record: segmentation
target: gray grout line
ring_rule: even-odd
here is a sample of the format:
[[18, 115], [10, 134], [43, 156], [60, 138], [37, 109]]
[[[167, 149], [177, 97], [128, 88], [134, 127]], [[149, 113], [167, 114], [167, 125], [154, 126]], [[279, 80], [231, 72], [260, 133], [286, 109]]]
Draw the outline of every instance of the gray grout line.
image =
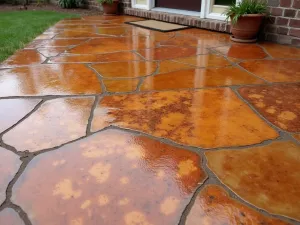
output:
[[40, 106], [46, 101], [42, 100], [33, 108], [33, 109], [22, 118], [19, 120], [13, 125], [8, 128], [2, 132], [0, 134], [0, 146], [1, 146], [15, 153], [18, 151], [13, 147], [4, 143], [3, 138], [4, 135], [11, 130], [17, 126], [29, 117], [40, 108]]
[[178, 225], [185, 225], [186, 219], [190, 211], [193, 206], [198, 195], [201, 190], [206, 187], [208, 182], [210, 178], [210, 175], [205, 168], [205, 159], [204, 154], [203, 152], [200, 152], [197, 154], [201, 157], [201, 161], [199, 165], [199, 168], [203, 170], [206, 176], [203, 182], [198, 185], [195, 189], [189, 202], [186, 206], [181, 215]]
[[4, 202], [0, 207], [0, 211], [5, 208], [13, 208], [19, 215], [25, 224], [26, 225], [32, 225], [31, 221], [30, 221], [28, 216], [24, 210], [19, 206], [15, 204], [11, 201], [12, 193], [13, 186], [14, 186], [18, 179], [22, 174], [25, 170], [27, 166], [33, 158], [33, 155], [29, 155], [20, 159], [23, 161], [18, 171], [14, 177], [9, 183], [7, 188], [6, 189], [6, 198]]
[[135, 91], [139, 92], [141, 87], [144, 82], [144, 81], [146, 78], [145, 77], [141, 77], [139, 80], [139, 81], [135, 90]]
[[107, 89], [103, 80], [105, 78], [101, 75], [103, 74], [101, 74], [94, 68], [93, 67], [91, 64], [85, 64], [87, 67], [95, 73], [98, 79], [101, 86], [102, 92], [104, 95], [107, 91]]
[[266, 47], [264, 47], [258, 43], [254, 43], [261, 48], [268, 57], [270, 59], [274, 59], [270, 53], [264, 48]]
[[87, 126], [86, 131], [86, 137], [90, 135], [91, 135], [91, 131], [92, 123], [94, 116], [94, 112], [101, 99], [100, 97], [99, 99], [98, 95], [96, 98], [95, 96], [94, 102], [91, 108], [90, 115], [89, 117]]
[[235, 63], [236, 68], [237, 67], [241, 70], [246, 72], [251, 75], [257, 78], [258, 79], [262, 80], [263, 81], [267, 83], [265, 84], [271, 84], [273, 83], [269, 81], [259, 76], [258, 76], [255, 74], [245, 69], [244, 67], [240, 66], [240, 61], [239, 63]]
[[137, 50], [135, 50], [131, 51], [145, 61], [148, 61], [145, 57], [140, 54]]

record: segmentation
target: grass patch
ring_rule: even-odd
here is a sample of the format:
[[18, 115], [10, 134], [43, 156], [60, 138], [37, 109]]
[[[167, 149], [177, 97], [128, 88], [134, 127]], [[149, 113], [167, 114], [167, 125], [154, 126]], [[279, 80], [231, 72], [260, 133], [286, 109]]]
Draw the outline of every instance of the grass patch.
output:
[[66, 18], [75, 17], [79, 17], [78, 15], [74, 14], [63, 13], [50, 11], [11, 11], [9, 12], [1, 12], [0, 15], [0, 62], [4, 60], [14, 53], [18, 49], [24, 48], [24, 46], [46, 30], [46, 29], [60, 20]]

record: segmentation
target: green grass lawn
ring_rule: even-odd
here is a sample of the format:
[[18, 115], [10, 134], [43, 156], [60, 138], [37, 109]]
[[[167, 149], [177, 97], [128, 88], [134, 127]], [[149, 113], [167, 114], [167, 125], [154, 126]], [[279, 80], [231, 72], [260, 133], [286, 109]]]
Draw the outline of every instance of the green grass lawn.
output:
[[78, 15], [49, 11], [12, 11], [8, 12], [0, 12], [0, 62], [4, 60], [14, 53], [17, 50], [22, 48], [37, 36], [45, 31], [46, 29], [60, 20], [66, 18], [74, 17], [78, 17]]

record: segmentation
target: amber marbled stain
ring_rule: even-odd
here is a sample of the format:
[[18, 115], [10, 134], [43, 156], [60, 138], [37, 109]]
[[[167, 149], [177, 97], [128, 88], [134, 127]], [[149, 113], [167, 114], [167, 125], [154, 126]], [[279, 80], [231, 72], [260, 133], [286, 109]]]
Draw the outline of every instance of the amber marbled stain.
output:
[[42, 100], [34, 99], [3, 99], [1, 100], [0, 101], [0, 133], [7, 129], [15, 124], [24, 117], [31, 111], [35, 108], [34, 107]]
[[249, 44], [232, 44], [231, 46], [227, 46], [214, 48], [216, 51], [228, 57], [230, 57], [240, 59], [260, 59], [265, 58], [268, 56], [267, 55], [261, 47], [257, 45]]
[[35, 112], [3, 136], [3, 140], [4, 142], [13, 146], [19, 151], [23, 151], [27, 150], [33, 152], [44, 149], [55, 147], [70, 141], [80, 138], [86, 134], [86, 129], [92, 105], [94, 101], [94, 97], [89, 97], [87, 98], [64, 98], [47, 101]]
[[131, 61], [133, 62], [115, 62], [107, 63], [95, 64], [91, 66], [102, 76], [106, 78], [118, 78], [116, 77], [125, 78], [132, 78], [150, 75], [156, 71], [157, 67], [157, 63], [155, 62], [135, 61]]
[[269, 126], [261, 119], [228, 88], [214, 89], [191, 91], [178, 91], [158, 92], [104, 97], [97, 106], [94, 112], [94, 118], [92, 124], [92, 130], [96, 131], [110, 125], [137, 130], [159, 137], [167, 138], [182, 144], [207, 148], [225, 147], [232, 146], [248, 145], [262, 142], [262, 141], [278, 137], [278, 133]]
[[[110, 129], [73, 143], [62, 147], [56, 151], [48, 152], [35, 157], [26, 168], [24, 172], [13, 187], [12, 201], [22, 207], [27, 213], [33, 225], [44, 224], [72, 224], [72, 221], [76, 221], [83, 225], [100, 224], [112, 225], [153, 224], [177, 224], [185, 208], [190, 201], [198, 186], [202, 184], [206, 178], [206, 172], [200, 167], [201, 157], [196, 153], [168, 145], [146, 137], [132, 134], [122, 131]], [[61, 159], [65, 159], [65, 163], [58, 163]]]
[[148, 37], [138, 36], [134, 36], [130, 37], [115, 37], [99, 38], [95, 38], [88, 41], [68, 51], [69, 53], [78, 54], [89, 54], [108, 53], [113, 52], [128, 51], [146, 48], [151, 48], [155, 47], [156, 42]]
[[49, 47], [65, 47], [77, 45], [84, 42], [88, 40], [87, 38], [76, 38], [72, 39], [62, 39], [44, 40], [35, 40], [25, 47], [30, 48]]
[[7, 225], [25, 225], [21, 218], [19, 217], [18, 213], [11, 208], [6, 208], [1, 211], [0, 212], [0, 224]]
[[22, 162], [19, 160], [19, 156], [1, 147], [0, 148], [0, 172], [1, 170], [0, 179], [0, 205], [3, 203], [6, 197], [6, 190], [10, 181], [12, 180], [16, 173], [17, 173]]
[[205, 153], [208, 161], [208, 166], [217, 176], [222, 182], [238, 195], [246, 201], [273, 214], [281, 215], [295, 219], [300, 221], [300, 188], [300, 146], [292, 142], [285, 142], [273, 142], [265, 146], [253, 147], [241, 150], [230, 150], [210, 151]]
[[200, 192], [197, 196], [194, 204], [192, 207], [190, 212], [187, 217], [185, 225], [225, 225], [223, 224], [237, 225], [246, 224], [244, 225], [257, 224], [280, 225], [288, 225], [289, 223], [270, 217], [266, 216], [259, 212], [254, 210], [243, 204], [239, 202], [235, 199], [229, 196], [228, 192], [225, 191], [222, 187], [215, 185], [207, 185]]
[[245, 87], [238, 89], [241, 96], [251, 103], [259, 112], [261, 114], [272, 123], [277, 126], [284, 130], [292, 132], [300, 132], [300, 84], [286, 84], [284, 85], [263, 86], [257, 87]]
[[240, 63], [240, 67], [241, 66], [250, 72], [268, 81], [273, 82], [299, 82], [300, 80], [300, 65], [299, 60], [257, 60], [253, 61], [248, 61]]
[[67, 47], [41, 47], [43, 48], [38, 48], [37, 51], [41, 53], [43, 56], [48, 57], [53, 57], [58, 55], [66, 51], [67, 49]]
[[208, 54], [210, 55], [200, 55], [184, 58], [179, 58], [174, 60], [184, 63], [190, 64], [197, 67], [222, 67], [229, 66], [231, 65], [229, 61], [224, 58], [224, 57], [212, 54]]
[[173, 47], [169, 47], [151, 48], [138, 50], [138, 53], [148, 60], [164, 60], [178, 58], [183, 57], [187, 57], [197, 55], [197, 48], [189, 47], [179, 47], [175, 46]]
[[177, 61], [168, 60], [164, 60], [159, 62], [159, 73], [166, 73], [174, 71], [188, 69], [195, 68], [194, 66], [181, 63]]
[[159, 74], [154, 76], [149, 76], [144, 80], [140, 89], [143, 90], [165, 90], [170, 89], [193, 88], [197, 88], [219, 86], [241, 85], [244, 84], [261, 84], [265, 83], [265, 82], [235, 67], [227, 67], [225, 68], [215, 68], [180, 70], [163, 74]]
[[8, 70], [0, 71], [0, 97], [15, 96], [32, 96], [55, 95], [68, 95], [91, 94], [97, 94], [101, 93], [101, 85], [95, 72], [81, 64], [48, 64], [29, 67], [21, 67]]
[[117, 53], [97, 54], [76, 55], [61, 55], [50, 59], [49, 62], [54, 63], [74, 63], [78, 62], [83, 63], [92, 63], [109, 62], [132, 61], [137, 60], [141, 60], [143, 59], [136, 54], [132, 52], [117, 52]]
[[39, 64], [43, 63], [46, 59], [46, 58], [35, 50], [29, 49], [24, 49], [18, 51], [13, 55], [4, 61], [0, 64], [0, 68], [9, 68], [13, 67], [22, 66], [32, 65]]
[[136, 90], [137, 88], [138, 82], [139, 84], [139, 79], [128, 79], [108, 80], [104, 79], [103, 82], [105, 86], [107, 91], [110, 92], [131, 92]]
[[296, 47], [291, 46], [283, 45], [273, 43], [269, 43], [265, 42], [267, 43], [260, 43], [259, 45], [263, 46], [270, 55], [275, 58], [282, 58], [289, 59], [287, 58], [293, 59], [300, 58], [300, 49]]

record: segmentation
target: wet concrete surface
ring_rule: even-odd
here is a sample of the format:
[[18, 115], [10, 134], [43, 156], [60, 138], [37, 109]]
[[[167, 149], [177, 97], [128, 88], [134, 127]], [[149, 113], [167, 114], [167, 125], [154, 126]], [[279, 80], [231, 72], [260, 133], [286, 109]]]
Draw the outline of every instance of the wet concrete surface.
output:
[[25, 47], [0, 65], [0, 224], [11, 225], [92, 225], [96, 224], [131, 225], [174, 225], [235, 224], [239, 225], [268, 224], [300, 224], [299, 181], [300, 149], [300, 120], [299, 89], [300, 53], [298, 48], [268, 43], [242, 44], [232, 43], [227, 34], [192, 28], [175, 32], [164, 33], [131, 26], [123, 22], [142, 19], [129, 16], [99, 16], [62, 20], [39, 36]]

